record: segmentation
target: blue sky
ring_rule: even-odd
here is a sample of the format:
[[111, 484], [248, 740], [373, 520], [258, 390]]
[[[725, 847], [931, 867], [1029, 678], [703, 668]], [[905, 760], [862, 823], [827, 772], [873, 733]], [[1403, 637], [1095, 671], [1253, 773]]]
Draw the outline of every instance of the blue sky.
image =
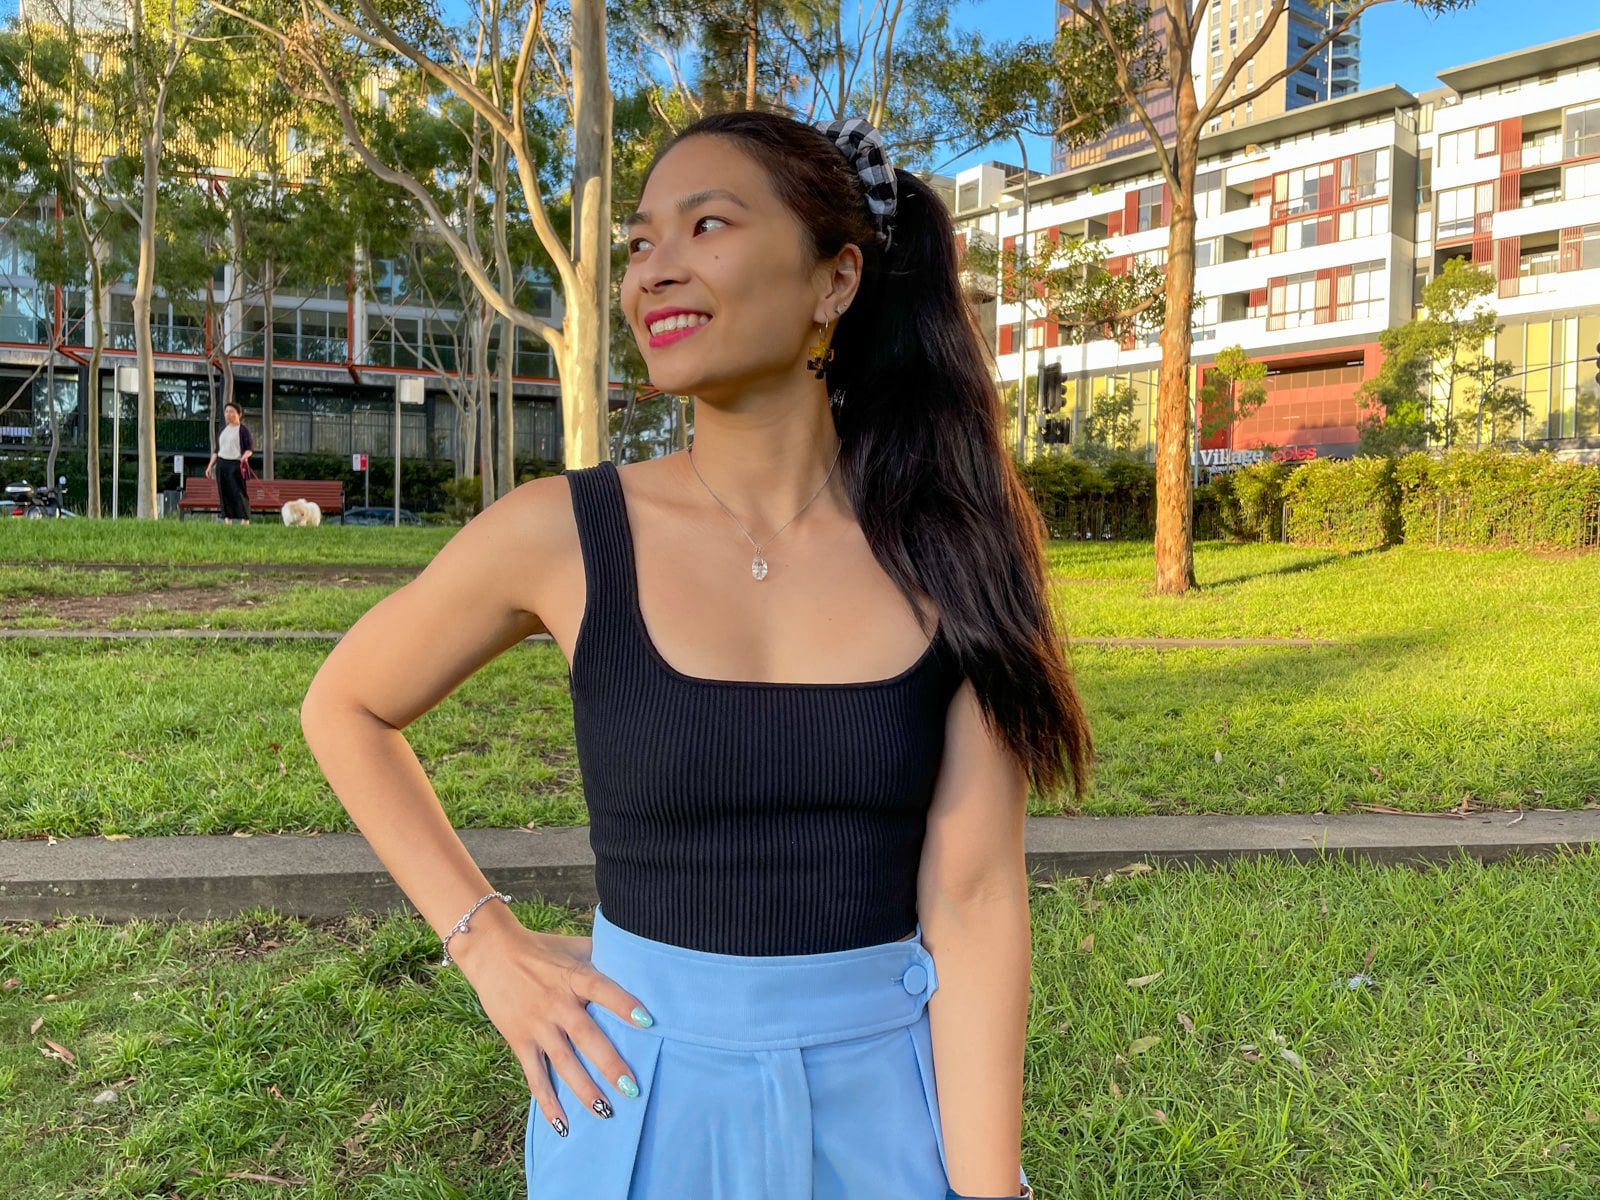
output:
[[[1467, 11], [1433, 20], [1403, 0], [1377, 5], [1363, 17], [1361, 78], [1364, 88], [1395, 82], [1416, 93], [1439, 85], [1434, 71], [1600, 28], [1600, 7], [1592, 0], [1480, 0]], [[1050, 34], [1055, 6], [1054, 0], [963, 0], [954, 11], [957, 25], [982, 30], [991, 40], [1015, 40], [1023, 37], [1044, 38]], [[946, 174], [993, 156], [1014, 163], [1018, 155], [1014, 140], [963, 156], [940, 169]], [[1029, 139], [1029, 166], [1049, 170], [1049, 147], [1045, 139]]]

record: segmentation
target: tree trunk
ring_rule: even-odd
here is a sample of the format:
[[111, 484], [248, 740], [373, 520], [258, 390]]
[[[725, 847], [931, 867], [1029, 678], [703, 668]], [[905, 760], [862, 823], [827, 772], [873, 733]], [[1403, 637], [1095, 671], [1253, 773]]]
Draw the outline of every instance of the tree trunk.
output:
[[93, 329], [88, 380], [88, 395], [84, 398], [87, 426], [87, 469], [88, 491], [85, 512], [90, 519], [98, 519], [102, 514], [99, 425], [100, 413], [100, 372], [105, 341], [105, 288], [100, 259], [100, 243], [90, 235], [86, 219], [80, 210], [77, 214], [80, 234], [88, 251], [89, 285], [86, 314], [93, 313]]
[[1190, 385], [1195, 226], [1194, 183], [1197, 168], [1199, 132], [1193, 78], [1185, 70], [1176, 83], [1178, 133], [1173, 150], [1178, 187], [1172, 198], [1165, 294], [1167, 315], [1160, 337], [1161, 359], [1157, 397], [1156, 434], [1157, 498], [1154, 593], [1180, 596], [1196, 586], [1193, 564], [1193, 482], [1190, 447]]
[[759, 36], [760, 0], [749, 0], [749, 8], [746, 29], [746, 54], [745, 109], [749, 111], [757, 108], [757, 68]]
[[514, 355], [517, 337], [517, 328], [508, 321], [501, 321], [501, 347], [499, 361], [497, 414], [499, 429], [499, 440], [497, 444], [499, 494], [504, 495], [516, 487], [514, 432]]
[[611, 139], [613, 104], [606, 58], [606, 12], [603, 0], [572, 0], [572, 86], [579, 118], [575, 128], [573, 207], [573, 272], [578, 282], [563, 321], [563, 350], [559, 362], [562, 385], [565, 463], [568, 469], [594, 465], [607, 455], [610, 344], [609, 335], [611, 236]]
[[488, 368], [488, 337], [498, 319], [487, 302], [479, 302], [470, 349], [470, 370], [471, 388], [477, 399], [480, 434], [479, 468], [481, 508], [486, 509], [497, 499], [496, 458], [493, 424], [494, 408], [492, 401], [494, 390]]
[[136, 418], [137, 468], [136, 517], [153, 518], [157, 516], [155, 408], [155, 367], [151, 324], [156, 252], [156, 234], [155, 225], [162, 138], [162, 120], [159, 105], [157, 112], [151, 120], [144, 147], [143, 190], [139, 223], [139, 249], [133, 305], [136, 362], [139, 378], [138, 401]]
[[262, 456], [261, 479], [274, 480], [273, 419], [273, 375], [275, 326], [274, 315], [275, 293], [274, 264], [270, 258], [265, 262], [263, 280], [264, 334], [261, 379], [261, 436]]

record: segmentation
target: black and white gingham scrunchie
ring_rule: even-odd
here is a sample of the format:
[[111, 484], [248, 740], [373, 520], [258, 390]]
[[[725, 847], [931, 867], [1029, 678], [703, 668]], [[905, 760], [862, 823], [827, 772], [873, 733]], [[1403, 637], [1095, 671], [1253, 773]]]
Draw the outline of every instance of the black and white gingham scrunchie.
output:
[[850, 118], [816, 123], [812, 126], [829, 138], [852, 163], [862, 183], [870, 213], [887, 251], [892, 241], [893, 218], [897, 205], [897, 189], [894, 171], [887, 158], [881, 136], [865, 118]]

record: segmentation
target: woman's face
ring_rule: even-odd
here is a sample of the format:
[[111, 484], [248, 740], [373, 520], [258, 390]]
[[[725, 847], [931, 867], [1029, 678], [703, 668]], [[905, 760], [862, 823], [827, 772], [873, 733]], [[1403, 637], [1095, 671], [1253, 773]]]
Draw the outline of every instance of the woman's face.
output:
[[651, 383], [666, 393], [711, 398], [737, 395], [754, 383], [790, 375], [802, 366], [821, 322], [850, 297], [828, 297], [835, 268], [832, 260], [819, 264], [808, 251], [804, 229], [773, 192], [763, 169], [727, 138], [697, 135], [677, 144], [656, 165], [641, 196], [639, 210], [624, 223], [630, 256], [622, 284], [622, 309], [646, 362]]
[[237, 409], [230, 406], [225, 408], [225, 419], [229, 425], [237, 425], [240, 421], [240, 415]]

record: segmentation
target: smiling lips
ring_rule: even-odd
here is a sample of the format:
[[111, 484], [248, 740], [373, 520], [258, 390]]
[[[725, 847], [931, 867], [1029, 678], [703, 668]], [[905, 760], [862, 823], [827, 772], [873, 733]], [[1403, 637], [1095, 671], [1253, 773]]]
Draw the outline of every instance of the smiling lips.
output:
[[690, 336], [712, 319], [707, 314], [681, 311], [648, 322], [649, 344], [652, 348], [662, 347]]

